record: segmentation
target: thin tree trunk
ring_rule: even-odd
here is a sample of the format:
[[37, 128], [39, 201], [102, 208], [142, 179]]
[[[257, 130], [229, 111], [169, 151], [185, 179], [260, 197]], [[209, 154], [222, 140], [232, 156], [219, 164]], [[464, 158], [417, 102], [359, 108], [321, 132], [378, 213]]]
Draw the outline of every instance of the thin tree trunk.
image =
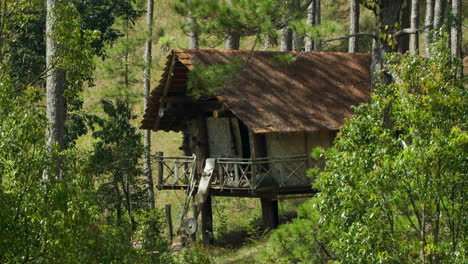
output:
[[[231, 33], [226, 37], [225, 44], [225, 49], [228, 50], [239, 50], [240, 46], [240, 37], [239, 35], [235, 33]], [[227, 3], [232, 4], [232, 0], [226, 0]]]
[[284, 28], [282, 32], [280, 48], [281, 51], [291, 51], [292, 49], [292, 30], [288, 28]]
[[[48, 124], [46, 133], [47, 139], [46, 145], [51, 156], [55, 147], [59, 151], [63, 149], [64, 141], [64, 134], [65, 112], [63, 92], [65, 83], [65, 74], [63, 70], [56, 67], [54, 58], [58, 52], [58, 44], [50, 37], [53, 36], [53, 29], [56, 23], [54, 12], [55, 5], [60, 1], [57, 0], [47, 0], [46, 31], [46, 68], [50, 70], [49, 74], [46, 79], [46, 115]], [[46, 169], [42, 177], [46, 180], [53, 176], [60, 179], [62, 176], [60, 165], [60, 161], [53, 159], [54, 166], [54, 170]]]
[[197, 31], [197, 24], [196, 20], [192, 17], [191, 13], [191, 9], [190, 2], [189, 0], [189, 12], [188, 17], [189, 35], [190, 39], [189, 44], [189, 48], [192, 49], [199, 49], [199, 39]]
[[[306, 22], [308, 26], [312, 26], [315, 25], [315, 1], [312, 1], [309, 6], [307, 10], [307, 18]], [[312, 37], [309, 35], [307, 35], [306, 38], [305, 47], [305, 51], [309, 52], [313, 50], [314, 45], [314, 41]]]
[[[152, 53], [152, 34], [153, 20], [154, 0], [148, 0], [147, 5], [147, 20], [146, 45], [144, 55], [144, 84], [143, 88], [144, 94], [144, 112], [148, 107], [149, 99], [150, 95], [151, 77]], [[143, 169], [146, 180], [146, 185], [148, 200], [147, 199], [149, 209], [155, 209], [154, 191], [154, 187], [152, 175], [151, 164], [151, 130], [144, 130], [144, 154]]]
[[[320, 25], [321, 23], [321, 0], [315, 0], [315, 25]], [[321, 48], [321, 46], [320, 39], [316, 39], [314, 42], [314, 49], [315, 51], [319, 51]]]
[[136, 228], [136, 223], [133, 217], [132, 211], [131, 200], [131, 191], [130, 180], [130, 176], [127, 174], [125, 178], [125, 185], [123, 181], [122, 184], [122, 189], [125, 197], [126, 203], [126, 207], [127, 211], [130, 221], [131, 227], [132, 225], [132, 230], [135, 230]]
[[433, 29], [434, 8], [434, 4], [433, 0], [426, 0], [426, 4], [425, 23], [425, 27], [428, 27], [426, 32], [425, 35], [425, 41], [426, 55], [430, 57], [430, 52], [429, 47], [432, 43], [432, 33], [429, 31]]
[[6, 0], [2, 0], [0, 3], [0, 8], [1, 12], [0, 16], [0, 62], [3, 62], [4, 52], [5, 45], [4, 42], [5, 37], [4, 34], [4, 30], [6, 15], [7, 6], [7, 2]]
[[[401, 18], [400, 25], [401, 23], [401, 28], [405, 29], [411, 27], [411, 23], [410, 19], [411, 13], [411, 6], [407, 3], [402, 9], [401, 14]], [[398, 44], [398, 52], [403, 53], [405, 53], [409, 51], [409, 46], [410, 34], [402, 34], [397, 38]]]
[[121, 222], [122, 217], [121, 204], [121, 196], [119, 191], [118, 176], [114, 174], [114, 178], [113, 182], [116, 198], [115, 208], [117, 216], [117, 223], [120, 224]]
[[444, 21], [444, 17], [445, 7], [446, 3], [445, 0], [435, 0], [434, 9], [434, 21], [433, 25], [435, 30], [440, 30], [440, 29], [442, 26]]
[[461, 15], [462, 5], [462, 1], [460, 0], [452, 0], [451, 9], [453, 20], [451, 26], [451, 55], [458, 58], [461, 58], [462, 32], [461, 26], [462, 24]]
[[[301, 51], [302, 50], [303, 42], [303, 37], [299, 35], [296, 31], [293, 31], [292, 42], [293, 40], [293, 50], [297, 51]], [[301, 1], [299, 0], [295, 0], [294, 3], [294, 8], [295, 8], [299, 9], [301, 6]]]
[[[411, 8], [410, 23], [410, 27], [413, 31], [419, 27], [419, 0], [411, 0]], [[419, 33], [415, 33], [417, 34], [410, 34], [409, 47], [410, 54], [414, 55], [419, 53]]]
[[[359, 25], [360, 9], [359, 5], [358, 0], [351, 0], [350, 7], [350, 28], [349, 33], [350, 35], [355, 34], [359, 32]], [[348, 52], [351, 53], [357, 52], [358, 45], [357, 44], [357, 39], [356, 37], [352, 37], [349, 39], [349, 43]]]

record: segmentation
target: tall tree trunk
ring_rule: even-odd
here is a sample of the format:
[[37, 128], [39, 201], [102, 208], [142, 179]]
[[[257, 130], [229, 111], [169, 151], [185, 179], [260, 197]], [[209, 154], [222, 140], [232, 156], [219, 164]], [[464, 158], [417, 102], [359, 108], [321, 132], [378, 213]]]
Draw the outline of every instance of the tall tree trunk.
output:
[[[321, 23], [321, 0], [315, 0], [315, 25], [320, 25]], [[314, 49], [315, 51], [319, 51], [321, 48], [321, 44], [320, 39], [316, 39], [314, 42]]]
[[444, 20], [445, 7], [446, 3], [445, 0], [435, 0], [434, 9], [434, 17], [433, 28], [436, 30], [440, 30], [441, 26], [442, 27]]
[[[54, 29], [56, 22], [55, 10], [54, 9], [59, 0], [47, 0], [46, 31], [46, 69], [48, 69], [48, 75], [46, 79], [46, 115], [48, 124], [46, 134], [47, 138], [47, 142], [46, 144], [51, 156], [55, 147], [60, 151], [63, 147], [64, 143], [64, 130], [65, 114], [64, 99], [63, 95], [65, 82], [65, 74], [63, 70], [57, 67], [55, 57], [58, 51], [58, 44], [51, 37], [54, 33]], [[60, 179], [62, 176], [59, 161], [55, 159], [53, 163], [56, 163], [53, 170], [48, 169], [44, 172], [43, 177], [46, 180], [53, 176]]]
[[[350, 35], [355, 34], [359, 32], [359, 25], [360, 9], [358, 0], [351, 0], [350, 5], [350, 28], [349, 33]], [[349, 42], [348, 52], [351, 53], [357, 52], [358, 44], [357, 46], [357, 41], [356, 37], [350, 37]]]
[[291, 51], [292, 49], [292, 30], [286, 27], [286, 28], [283, 29], [281, 38], [280, 49], [282, 51]]
[[5, 40], [4, 31], [5, 23], [7, 12], [7, 0], [2, 0], [0, 3], [0, 62], [3, 62], [5, 43], [4, 38]]
[[[410, 24], [410, 28], [414, 30], [418, 28], [419, 26], [419, 0], [411, 0], [411, 7]], [[410, 34], [409, 47], [410, 54], [414, 55], [419, 53], [419, 33], [415, 33], [417, 34]]]
[[461, 58], [462, 54], [461, 55], [462, 35], [462, 19], [461, 15], [462, 7], [462, 1], [460, 0], [452, 0], [451, 7], [451, 11], [453, 19], [451, 26], [451, 55], [458, 58]]
[[122, 181], [122, 189], [125, 197], [126, 205], [127, 212], [129, 217], [131, 226], [132, 226], [132, 230], [135, 230], [136, 228], [136, 223], [133, 216], [132, 212], [131, 197], [131, 192], [130, 177], [127, 173], [125, 177], [125, 182]]
[[[312, 26], [315, 25], [315, 1], [312, 1], [308, 7], [307, 12], [307, 18], [306, 22], [308, 26]], [[309, 35], [307, 35], [306, 38], [305, 47], [305, 51], [309, 52], [313, 50], [314, 46], [314, 42], [313, 38]]]
[[[239, 35], [235, 33], [231, 33], [226, 37], [225, 44], [225, 49], [228, 50], [239, 50], [240, 46], [240, 37]], [[227, 3], [232, 4], [232, 0], [226, 0]]]
[[[144, 112], [147, 109], [149, 101], [150, 96], [151, 76], [152, 54], [152, 34], [153, 20], [154, 0], [148, 0], [147, 5], [147, 14], [146, 45], [144, 55], [144, 84], [143, 88], [144, 96]], [[151, 130], [148, 129], [144, 131], [144, 157], [143, 166], [144, 174], [146, 179], [146, 183], [148, 208], [153, 210], [155, 207], [154, 192], [154, 187], [152, 175], [151, 164]]]
[[121, 222], [122, 217], [122, 213], [121, 208], [122, 198], [120, 194], [118, 180], [118, 175], [114, 175], [113, 184], [116, 197], [115, 208], [117, 216], [117, 223], [120, 224]]
[[189, 44], [189, 48], [192, 49], [199, 49], [199, 39], [197, 31], [197, 24], [196, 20], [192, 17], [192, 13], [191, 11], [192, 7], [190, 5], [190, 0], [189, 3], [189, 12], [188, 16], [189, 36], [190, 37]]
[[[400, 24], [402, 29], [410, 28], [411, 26], [410, 20], [411, 12], [411, 6], [407, 3], [402, 9], [401, 16], [401, 20], [399, 24]], [[398, 52], [403, 53], [407, 53], [405, 52], [409, 51], [409, 46], [410, 34], [404, 34], [400, 36], [399, 36], [397, 40], [398, 42]]]
[[[293, 43], [293, 50], [296, 51], [300, 51], [302, 50], [303, 42], [303, 37], [300, 35], [295, 31], [293, 31], [292, 41]], [[299, 9], [300, 9], [301, 5], [301, 1], [299, 0], [295, 0], [293, 4], [294, 4], [294, 8]]]
[[[374, 12], [377, 17], [377, 23], [380, 25], [379, 30], [375, 35], [389, 36], [393, 36], [398, 29], [394, 24], [399, 24], [402, 13], [402, 7], [404, 0], [381, 0], [378, 2], [379, 6], [379, 13], [374, 8]], [[396, 52], [395, 45], [387, 45], [387, 39], [378, 38], [378, 39], [373, 41], [372, 54], [372, 59], [371, 72], [373, 73], [372, 80], [372, 87], [374, 88], [377, 83], [387, 84], [391, 82], [391, 77], [386, 74], [381, 75], [379, 80], [374, 73], [378, 73], [383, 67], [385, 54], [389, 52]]]
[[426, 4], [425, 23], [425, 27], [427, 27], [425, 34], [425, 41], [426, 55], [430, 57], [430, 52], [429, 47], [432, 43], [432, 33], [429, 31], [433, 29], [434, 8], [434, 4], [433, 0], [426, 0]]

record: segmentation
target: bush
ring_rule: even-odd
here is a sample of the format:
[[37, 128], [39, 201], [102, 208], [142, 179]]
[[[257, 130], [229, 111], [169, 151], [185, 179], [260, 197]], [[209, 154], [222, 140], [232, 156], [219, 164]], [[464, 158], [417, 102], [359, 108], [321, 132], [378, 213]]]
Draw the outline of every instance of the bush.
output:
[[378, 87], [372, 97], [372, 102], [356, 107], [354, 117], [346, 121], [336, 140], [334, 148], [319, 154], [327, 161], [324, 170], [320, 172], [314, 186], [320, 191], [318, 196], [303, 205], [298, 220], [277, 230], [271, 237], [273, 249], [269, 252], [278, 258], [301, 263], [413, 263], [467, 263], [466, 249], [468, 245], [466, 234], [468, 225], [466, 193], [468, 187], [466, 153], [468, 146], [467, 124], [468, 108], [467, 90], [456, 76], [460, 68], [460, 61], [451, 57], [445, 46], [446, 40], [442, 38], [439, 43], [432, 47], [433, 58], [396, 54], [390, 55], [386, 69], [396, 82], [389, 85]]

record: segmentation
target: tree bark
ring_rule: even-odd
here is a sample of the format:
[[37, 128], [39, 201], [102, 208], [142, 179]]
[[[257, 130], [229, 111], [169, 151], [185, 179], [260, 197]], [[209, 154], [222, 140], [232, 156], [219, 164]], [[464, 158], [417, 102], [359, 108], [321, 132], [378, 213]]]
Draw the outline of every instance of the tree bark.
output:
[[462, 20], [461, 16], [462, 4], [461, 0], [452, 0], [451, 9], [451, 11], [453, 19], [451, 26], [451, 55], [458, 58], [461, 58], [462, 54], [461, 55], [462, 37]]
[[427, 27], [427, 30], [425, 34], [425, 41], [426, 55], [430, 57], [430, 52], [429, 47], [432, 43], [432, 33], [430, 32], [433, 28], [434, 8], [434, 4], [433, 0], [426, 0], [426, 4], [425, 23], [425, 27]]
[[[64, 132], [65, 114], [64, 99], [63, 95], [65, 82], [65, 72], [56, 66], [56, 58], [59, 48], [57, 43], [52, 39], [54, 28], [56, 24], [56, 17], [54, 14], [55, 7], [59, 0], [47, 0], [46, 31], [46, 69], [50, 69], [49, 74], [46, 79], [46, 105], [47, 129], [46, 133], [47, 141], [46, 145], [51, 156], [55, 148], [59, 151], [63, 149], [64, 141]], [[60, 162], [55, 159], [56, 163], [53, 170], [47, 169], [44, 171], [43, 178], [46, 180], [53, 176], [60, 179], [63, 176], [60, 168]]]
[[190, 39], [189, 46], [190, 49], [199, 49], [199, 39], [197, 31], [197, 24], [196, 20], [192, 17], [191, 12], [191, 6], [189, 6], [188, 22], [189, 30], [189, 35]]
[[[320, 25], [321, 23], [321, 1], [319, 0], [315, 0], [315, 25]], [[315, 51], [319, 51], [321, 48], [321, 44], [319, 39], [316, 39], [314, 42], [314, 49]]]
[[284, 28], [282, 32], [282, 34], [280, 48], [281, 51], [291, 51], [292, 49], [292, 30], [288, 28]]
[[[228, 50], [239, 50], [240, 46], [240, 37], [238, 34], [234, 33], [229, 33], [231, 34], [227, 35], [225, 42], [225, 49]], [[232, 0], [226, 0], [227, 3], [232, 4]]]
[[[359, 5], [358, 0], [351, 0], [350, 5], [350, 28], [349, 33], [350, 35], [355, 34], [359, 32], [359, 25], [360, 9]], [[358, 46], [356, 37], [352, 37], [349, 39], [349, 43], [348, 52], [351, 53], [357, 52]]]
[[[144, 56], [144, 84], [143, 88], [144, 96], [144, 112], [148, 107], [149, 99], [150, 95], [151, 77], [152, 51], [152, 34], [153, 20], [154, 0], [148, 0], [147, 5], [147, 21], [146, 44]], [[151, 167], [151, 130], [144, 130], [144, 154], [143, 169], [146, 180], [147, 197], [148, 207], [150, 209], [155, 209], [154, 190], [154, 186]]]
[[434, 19], [433, 26], [435, 30], [440, 30], [440, 29], [442, 26], [444, 21], [444, 17], [445, 7], [446, 3], [445, 0], [435, 0], [434, 9]]
[[[402, 29], [410, 28], [411, 26], [410, 15], [411, 17], [411, 6], [408, 4], [402, 8], [401, 15], [401, 19], [400, 24]], [[409, 46], [410, 34], [402, 34], [397, 38], [398, 42], [398, 52], [403, 53], [405, 53], [409, 51]]]
[[[309, 6], [307, 10], [307, 18], [306, 22], [308, 26], [312, 26], [315, 25], [315, 1], [312, 1]], [[305, 51], [309, 52], [313, 50], [314, 46], [314, 42], [313, 38], [309, 35], [306, 36], [305, 47]]]
[[[413, 31], [419, 27], [419, 0], [411, 0], [411, 8], [410, 23], [410, 27]], [[409, 46], [409, 50], [411, 55], [414, 55], [419, 53], [419, 33], [415, 33], [417, 34], [410, 34]]]
[[[292, 38], [293, 46], [293, 50], [296, 51], [300, 51], [302, 50], [303, 42], [303, 37], [300, 35], [295, 31], [294, 30]], [[294, 6], [296, 9], [300, 9], [301, 5], [301, 1], [299, 0], [295, 0], [294, 2]]]

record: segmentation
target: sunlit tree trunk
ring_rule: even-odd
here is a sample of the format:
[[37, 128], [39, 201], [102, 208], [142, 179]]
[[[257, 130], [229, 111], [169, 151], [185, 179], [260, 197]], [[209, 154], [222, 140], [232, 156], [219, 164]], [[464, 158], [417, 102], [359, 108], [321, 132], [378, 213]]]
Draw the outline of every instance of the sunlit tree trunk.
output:
[[[315, 25], [315, 1], [312, 1], [309, 5], [307, 11], [307, 18], [306, 22], [308, 26], [312, 26]], [[314, 46], [314, 42], [313, 38], [309, 35], [307, 35], [306, 38], [305, 47], [305, 51], [312, 51]]]
[[[63, 95], [65, 82], [65, 72], [56, 66], [56, 58], [58, 51], [58, 45], [55, 40], [52, 39], [54, 28], [57, 22], [54, 13], [56, 4], [60, 0], [47, 0], [46, 31], [46, 68], [48, 72], [46, 80], [46, 106], [47, 128], [46, 134], [47, 138], [47, 147], [51, 156], [55, 147], [59, 151], [63, 148], [64, 140], [64, 130], [65, 114], [64, 99]], [[43, 177], [46, 180], [52, 177], [61, 178], [62, 174], [58, 160], [54, 159], [54, 170], [48, 169], [44, 172]]]
[[[315, 0], [315, 23], [316, 25], [320, 25], [321, 23], [321, 0]], [[314, 50], [317, 51], [321, 49], [321, 44], [319, 39], [316, 39], [316, 41], [314, 41]]]
[[[153, 18], [154, 0], [148, 0], [147, 5], [147, 14], [146, 45], [144, 55], [144, 84], [143, 88], [144, 96], [144, 110], [146, 111], [149, 102], [151, 81], [152, 50], [152, 36]], [[146, 180], [146, 185], [148, 200], [148, 209], [155, 209], [154, 191], [154, 187], [152, 175], [151, 164], [151, 130], [148, 129], [144, 131], [144, 156], [143, 167], [144, 173]]]
[[[350, 28], [349, 33], [350, 35], [355, 34], [359, 32], [359, 22], [360, 12], [359, 1], [357, 0], [351, 0], [350, 3]], [[348, 52], [351, 53], [357, 52], [358, 45], [357, 44], [357, 38], [355, 37], [350, 37], [349, 42]]]
[[432, 44], [432, 35], [430, 31], [431, 30], [433, 29], [434, 8], [434, 4], [433, 0], [426, 0], [426, 4], [425, 23], [425, 27], [427, 28], [425, 34], [425, 40], [426, 56], [430, 56], [429, 46]]
[[197, 31], [197, 25], [196, 21], [192, 16], [191, 11], [190, 0], [189, 2], [189, 12], [188, 16], [189, 36], [190, 37], [189, 44], [189, 48], [192, 49], [199, 49], [199, 37]]
[[[419, 0], [411, 0], [411, 7], [410, 28], [414, 30], [418, 28], [419, 26]], [[419, 53], [419, 33], [415, 33], [417, 34], [410, 34], [409, 47], [410, 54], [414, 55]]]
[[451, 55], [455, 57], [461, 58], [462, 33], [462, 20], [461, 16], [462, 6], [462, 1], [460, 0], [452, 0], [451, 7], [451, 11], [453, 19], [454, 20], [451, 25]]
[[444, 0], [435, 0], [434, 9], [434, 18], [433, 27], [435, 30], [439, 30], [442, 26], [444, 21], [444, 16], [446, 1]]
[[[225, 49], [228, 50], [238, 50], [240, 47], [240, 37], [239, 35], [235, 33], [231, 33], [226, 37], [225, 44]], [[227, 3], [232, 4], [232, 0], [226, 0]]]

